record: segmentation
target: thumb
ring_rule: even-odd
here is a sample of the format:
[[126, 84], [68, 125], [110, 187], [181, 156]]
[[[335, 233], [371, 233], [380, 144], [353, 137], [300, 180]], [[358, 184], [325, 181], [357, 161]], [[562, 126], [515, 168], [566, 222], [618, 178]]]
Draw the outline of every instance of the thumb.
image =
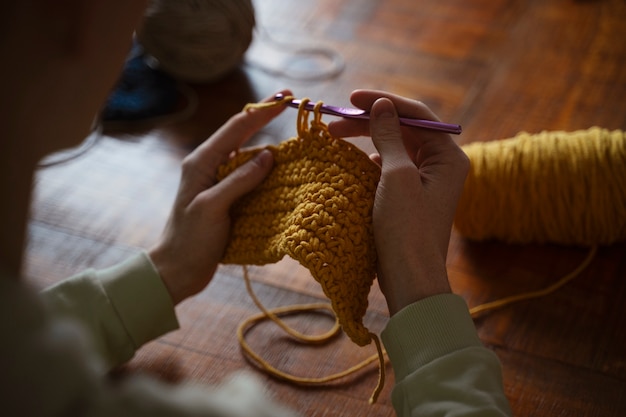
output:
[[410, 160], [403, 142], [400, 126], [396, 109], [392, 101], [386, 98], [379, 98], [373, 105], [370, 112], [370, 132], [374, 145], [378, 151], [382, 162], [383, 168], [390, 163], [394, 164], [406, 162]]
[[273, 165], [273, 155], [271, 151], [267, 150], [262, 150], [251, 159], [236, 169], [220, 182], [214, 186], [212, 190], [220, 196], [219, 200], [219, 204], [229, 207], [236, 201], [244, 195], [251, 191], [256, 187], [264, 180], [271, 170]]

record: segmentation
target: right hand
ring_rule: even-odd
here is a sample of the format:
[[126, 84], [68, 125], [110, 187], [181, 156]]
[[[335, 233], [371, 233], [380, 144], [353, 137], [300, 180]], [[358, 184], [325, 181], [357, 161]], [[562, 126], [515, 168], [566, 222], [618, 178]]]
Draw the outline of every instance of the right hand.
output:
[[433, 295], [450, 292], [446, 269], [446, 260], [451, 230], [456, 208], [469, 167], [469, 159], [448, 134], [419, 128], [399, 126], [398, 113], [406, 117], [437, 120], [436, 116], [423, 103], [388, 93], [370, 90], [357, 90], [351, 94], [351, 101], [355, 106], [371, 112], [370, 122], [346, 119], [332, 122], [329, 127], [332, 134], [340, 137], [371, 136], [378, 153], [371, 158], [382, 166], [382, 174], [377, 190], [373, 211], [374, 234], [378, 256], [378, 280], [392, 315], [412, 303]]

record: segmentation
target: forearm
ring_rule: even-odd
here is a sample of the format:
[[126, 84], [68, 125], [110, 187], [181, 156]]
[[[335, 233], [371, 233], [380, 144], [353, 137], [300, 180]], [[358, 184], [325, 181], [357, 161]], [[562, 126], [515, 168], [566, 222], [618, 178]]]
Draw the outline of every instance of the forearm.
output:
[[84, 327], [89, 334], [94, 349], [104, 362], [105, 369], [109, 369], [130, 359], [141, 345], [167, 332], [179, 328], [171, 299], [151, 261], [145, 253], [141, 253], [116, 266], [103, 270], [89, 270], [61, 282], [43, 291], [41, 296], [52, 314], [76, 320]]
[[438, 415], [457, 416], [473, 415], [488, 416], [509, 416], [511, 412], [508, 401], [504, 394], [500, 364], [496, 355], [484, 347], [478, 337], [464, 300], [453, 294], [444, 294], [427, 298], [411, 305], [394, 315], [382, 335], [383, 341], [394, 369], [396, 383], [392, 395], [392, 401], [398, 417], [416, 415], [425, 416]]

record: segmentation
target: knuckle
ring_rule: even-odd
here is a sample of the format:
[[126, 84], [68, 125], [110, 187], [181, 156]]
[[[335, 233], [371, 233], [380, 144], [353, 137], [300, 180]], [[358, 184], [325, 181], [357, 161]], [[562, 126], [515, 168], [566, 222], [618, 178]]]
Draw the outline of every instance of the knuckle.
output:
[[195, 158], [193, 154], [191, 154], [186, 156], [183, 160], [181, 164], [181, 169], [183, 173], [189, 172], [195, 164], [194, 163]]
[[471, 162], [469, 156], [459, 147], [457, 147], [457, 154], [456, 158], [457, 160], [457, 164], [464, 173], [466, 173], [470, 170]]

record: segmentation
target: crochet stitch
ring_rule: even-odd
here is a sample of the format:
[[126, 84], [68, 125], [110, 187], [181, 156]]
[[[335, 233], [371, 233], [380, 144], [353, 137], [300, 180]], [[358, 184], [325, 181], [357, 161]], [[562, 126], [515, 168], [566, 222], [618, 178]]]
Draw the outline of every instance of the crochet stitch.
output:
[[[262, 184], [234, 205], [232, 212], [233, 223], [230, 241], [222, 261], [227, 264], [260, 265], [277, 262], [286, 255], [296, 260], [310, 271], [330, 300], [344, 332], [360, 347], [371, 343], [372, 335], [364, 325], [362, 320], [367, 308], [369, 291], [375, 277], [376, 259], [372, 225], [372, 210], [376, 189], [380, 176], [380, 168], [363, 152], [350, 143], [331, 136], [317, 111], [309, 125], [309, 112], [301, 108], [298, 115], [298, 136], [275, 146], [266, 147], [274, 154], [274, 167]], [[218, 170], [218, 180], [223, 179], [237, 167], [250, 160], [260, 149], [240, 152]]]

